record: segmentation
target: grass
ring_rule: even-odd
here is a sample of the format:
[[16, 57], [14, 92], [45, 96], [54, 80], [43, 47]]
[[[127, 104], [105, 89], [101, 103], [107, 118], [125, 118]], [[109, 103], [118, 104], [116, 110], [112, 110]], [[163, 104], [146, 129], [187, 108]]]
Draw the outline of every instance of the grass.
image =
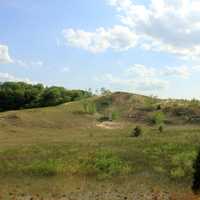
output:
[[[27, 179], [29, 183], [35, 185], [37, 181], [56, 180], [55, 182], [71, 177], [76, 180], [87, 180], [92, 183], [94, 181], [97, 185], [108, 182], [110, 183], [141, 185], [145, 184], [147, 189], [159, 185], [163, 188], [171, 188], [171, 190], [184, 190], [189, 191], [192, 180], [192, 164], [199, 146], [200, 140], [200, 126], [196, 125], [182, 125], [166, 126], [163, 133], [159, 133], [158, 129], [141, 123], [137, 123], [117, 118], [117, 122], [121, 124], [123, 128], [113, 129], [105, 129], [96, 126], [97, 122], [95, 114], [90, 114], [84, 111], [83, 103], [75, 102], [54, 107], [7, 112], [0, 114], [0, 176], [8, 185], [12, 185], [13, 180], [19, 181], [22, 186]], [[131, 132], [136, 125], [140, 125], [143, 131], [142, 136], [135, 138], [130, 137]], [[62, 187], [60, 183], [58, 187]]]
[[86, 175], [94, 175], [98, 177], [98, 179], [103, 179], [110, 178], [114, 176], [122, 175], [126, 174], [128, 175], [131, 170], [130, 166], [123, 160], [119, 158], [120, 157], [110, 151], [106, 150], [101, 150], [99, 151], [98, 151], [89, 155], [88, 156], [87, 158], [83, 158], [80, 164], [83, 171]]
[[[63, 128], [51, 127], [50, 129], [44, 128], [38, 132], [38, 127], [30, 132], [25, 132], [29, 137], [23, 137], [25, 133], [16, 132], [6, 136], [7, 142], [1, 147], [0, 158], [0, 174], [5, 175], [23, 173], [25, 176], [31, 174], [36, 176], [41, 175], [44, 168], [51, 172], [43, 175], [70, 174], [81, 174], [83, 169], [80, 166], [82, 162], [90, 162], [87, 167], [91, 172], [96, 163], [88, 161], [90, 155], [98, 158], [99, 150], [104, 152], [105, 149], [113, 154], [114, 160], [114, 164], [118, 158], [119, 160], [118, 164], [121, 165], [121, 162], [129, 166], [132, 175], [144, 172], [159, 174], [176, 180], [186, 181], [191, 179], [192, 169], [192, 161], [195, 157], [198, 146], [199, 131], [198, 127], [193, 130], [189, 126], [178, 128], [170, 127], [165, 129], [164, 133], [160, 134], [157, 130], [150, 127], [144, 127], [142, 136], [138, 138], [129, 138], [133, 125], [126, 122], [125, 128], [117, 130], [108, 130], [95, 127], [91, 127], [91, 122], [87, 121], [87, 115], [82, 121], [73, 119], [71, 114], [69, 119], [65, 119], [71, 121], [71, 124], [74, 120], [80, 125], [74, 129], [66, 128], [63, 124]], [[21, 133], [21, 138], [11, 146], [9, 141], [16, 139]], [[179, 177], [177, 174], [185, 174]]]

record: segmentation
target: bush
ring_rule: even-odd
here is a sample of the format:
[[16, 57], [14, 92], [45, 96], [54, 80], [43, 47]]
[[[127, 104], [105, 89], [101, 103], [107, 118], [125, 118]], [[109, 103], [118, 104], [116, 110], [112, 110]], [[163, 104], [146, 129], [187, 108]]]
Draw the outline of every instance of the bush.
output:
[[186, 116], [190, 117], [188, 116], [194, 116], [196, 114], [195, 111], [196, 109], [195, 108], [191, 108], [188, 106], [189, 107], [181, 106], [174, 106], [176, 107], [172, 108], [172, 113], [176, 116], [181, 117]]
[[101, 116], [98, 120], [99, 122], [103, 122], [110, 121], [109, 117], [105, 116]]
[[158, 129], [161, 134], [163, 131], [163, 126], [161, 124]]
[[193, 167], [194, 171], [193, 176], [193, 182], [192, 189], [194, 192], [195, 193], [200, 193], [200, 149], [199, 151], [195, 161], [194, 162]]
[[162, 109], [162, 108], [160, 104], [156, 106], [158, 107], [155, 109], [160, 110]]
[[95, 103], [88, 101], [84, 100], [86, 101], [83, 101], [83, 106], [84, 112], [90, 114], [94, 114], [96, 111], [96, 107]]
[[103, 112], [104, 111], [112, 105], [112, 100], [111, 96], [104, 96], [102, 97], [96, 101], [96, 107], [98, 112]]
[[195, 159], [196, 155], [196, 151], [192, 150], [185, 152], [177, 153], [171, 157], [170, 176], [175, 179], [183, 179], [190, 178], [193, 170], [193, 160]]
[[138, 137], [142, 134], [142, 130], [141, 127], [137, 126], [136, 126], [132, 132], [132, 135], [130, 136], [134, 137]]
[[113, 111], [111, 115], [112, 119], [113, 120], [117, 120], [119, 117], [119, 113], [118, 113], [115, 111]]
[[178, 167], [176, 168], [171, 170], [170, 173], [171, 177], [174, 178], [181, 178], [185, 176], [185, 172], [184, 169], [180, 168], [182, 167]]
[[57, 174], [57, 163], [55, 161], [51, 160], [46, 160], [48, 161], [38, 161], [31, 163], [31, 165], [26, 167], [23, 169], [23, 173], [28, 175], [35, 176], [53, 176]]
[[164, 123], [165, 118], [165, 114], [162, 112], [156, 112], [152, 117], [152, 121], [155, 125], [159, 125]]

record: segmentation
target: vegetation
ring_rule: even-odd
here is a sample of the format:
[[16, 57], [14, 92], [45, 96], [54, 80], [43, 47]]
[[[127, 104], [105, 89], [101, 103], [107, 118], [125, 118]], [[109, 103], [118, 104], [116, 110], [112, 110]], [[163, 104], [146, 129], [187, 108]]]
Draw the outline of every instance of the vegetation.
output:
[[95, 175], [100, 179], [110, 178], [111, 177], [124, 174], [129, 172], [129, 166], [121, 159], [118, 156], [107, 150], [101, 150], [103, 151], [98, 151], [94, 154], [90, 154], [87, 159], [84, 159], [81, 164], [83, 172], [91, 175], [91, 174]]
[[94, 114], [96, 111], [96, 104], [94, 102], [86, 100], [84, 100], [83, 103], [84, 112], [88, 114]]
[[163, 131], [163, 126], [161, 124], [158, 129], [161, 134]]
[[164, 113], [159, 111], [159, 112], [154, 113], [152, 117], [152, 122], [156, 125], [160, 125], [164, 123], [165, 117]]
[[193, 182], [192, 189], [194, 192], [199, 194], [200, 192], [200, 149], [199, 151], [195, 161], [194, 162], [193, 167], [194, 171], [193, 178]]
[[[187, 118], [188, 114], [180, 115], [175, 114], [174, 110], [181, 105], [194, 109], [195, 105], [195, 117], [199, 115], [199, 101], [194, 102], [178, 100], [151, 100], [152, 109], [144, 109], [145, 99], [148, 97], [124, 93], [115, 93], [104, 96], [97, 96], [53, 107], [4, 112], [0, 113], [0, 181], [2, 180], [0, 191], [8, 191], [7, 187], [5, 183], [12, 185], [12, 189], [21, 187], [23, 192], [27, 186], [27, 191], [38, 191], [40, 187], [47, 193], [52, 191], [57, 194], [56, 190], [68, 190], [63, 186], [79, 188], [83, 191], [81, 194], [86, 194], [81, 184], [92, 184], [90, 190], [95, 191], [97, 185], [101, 184], [101, 195], [107, 190], [107, 195], [118, 187], [129, 190], [127, 195], [119, 198], [123, 199], [128, 196], [130, 200], [139, 191], [147, 191], [158, 186], [164, 190], [171, 191], [190, 192], [192, 182], [194, 188], [198, 188], [199, 172], [199, 156], [197, 157], [200, 140], [200, 127], [198, 123], [193, 123]], [[112, 115], [112, 121], [106, 122], [98, 121], [99, 117], [107, 116]], [[149, 124], [149, 119], [153, 117], [158, 129]], [[130, 139], [130, 133], [135, 137], [142, 135], [142, 137], [135, 139]], [[164, 122], [164, 128], [165, 134], [157, 134], [158, 130], [162, 132]], [[64, 184], [63, 180], [71, 180]], [[99, 199], [108, 199], [106, 196]], [[17, 182], [14, 188], [13, 182]], [[80, 185], [76, 185], [77, 180]], [[104, 126], [108, 124], [111, 126]]]
[[136, 126], [133, 131], [131, 136], [134, 137], [138, 137], [142, 134], [142, 130], [141, 127], [137, 126]]
[[0, 111], [13, 110], [15, 110], [25, 108], [41, 107], [48, 106], [54, 106], [63, 103], [79, 100], [85, 98], [91, 97], [92, 96], [91, 92], [79, 90], [66, 90], [65, 88], [61, 87], [51, 86], [53, 87], [45, 87], [41, 84], [34, 84], [36, 85], [29, 84], [22, 82], [6, 82], [1, 84], [0, 85]]

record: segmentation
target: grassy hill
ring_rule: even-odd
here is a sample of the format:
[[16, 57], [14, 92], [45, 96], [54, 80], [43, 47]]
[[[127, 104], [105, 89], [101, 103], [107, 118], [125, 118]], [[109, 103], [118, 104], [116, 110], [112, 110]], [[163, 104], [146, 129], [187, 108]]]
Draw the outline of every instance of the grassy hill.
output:
[[[22, 110], [5, 112], [0, 114], [0, 171], [1, 183], [0, 192], [7, 197], [14, 194], [33, 194], [42, 193], [55, 195], [57, 200], [59, 195], [77, 188], [85, 195], [91, 190], [100, 194], [99, 199], [109, 199], [109, 195], [102, 197], [105, 193], [110, 191], [112, 199], [123, 199], [114, 197], [112, 195], [124, 194], [129, 197], [134, 194], [142, 193], [147, 194], [156, 188], [162, 191], [172, 191], [189, 192], [192, 182], [192, 165], [197, 153], [200, 141], [200, 128], [198, 120], [200, 115], [200, 107], [198, 101], [171, 100], [164, 100], [132, 94], [119, 92], [98, 97], [92, 97], [88, 99], [52, 107]], [[154, 118], [157, 112], [164, 114], [164, 131], [160, 133], [157, 126], [154, 122]], [[139, 138], [130, 137], [132, 131], [138, 124], [142, 130], [142, 134]]]

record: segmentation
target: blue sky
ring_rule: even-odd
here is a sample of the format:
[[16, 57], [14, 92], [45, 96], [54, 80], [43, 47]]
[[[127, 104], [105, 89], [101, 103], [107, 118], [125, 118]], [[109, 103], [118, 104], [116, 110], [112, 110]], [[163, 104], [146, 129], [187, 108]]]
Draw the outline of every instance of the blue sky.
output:
[[200, 50], [200, 3], [196, 0], [150, 0], [75, 0], [59, 0], [55, 1], [39, 0], [1, 0], [0, 7], [0, 81], [23, 81], [35, 83], [39, 82], [48, 85], [58, 85], [70, 88], [95, 89], [105, 87], [114, 91], [118, 90], [163, 97], [188, 98], [200, 98], [199, 86], [200, 80], [200, 64], [199, 60]]

